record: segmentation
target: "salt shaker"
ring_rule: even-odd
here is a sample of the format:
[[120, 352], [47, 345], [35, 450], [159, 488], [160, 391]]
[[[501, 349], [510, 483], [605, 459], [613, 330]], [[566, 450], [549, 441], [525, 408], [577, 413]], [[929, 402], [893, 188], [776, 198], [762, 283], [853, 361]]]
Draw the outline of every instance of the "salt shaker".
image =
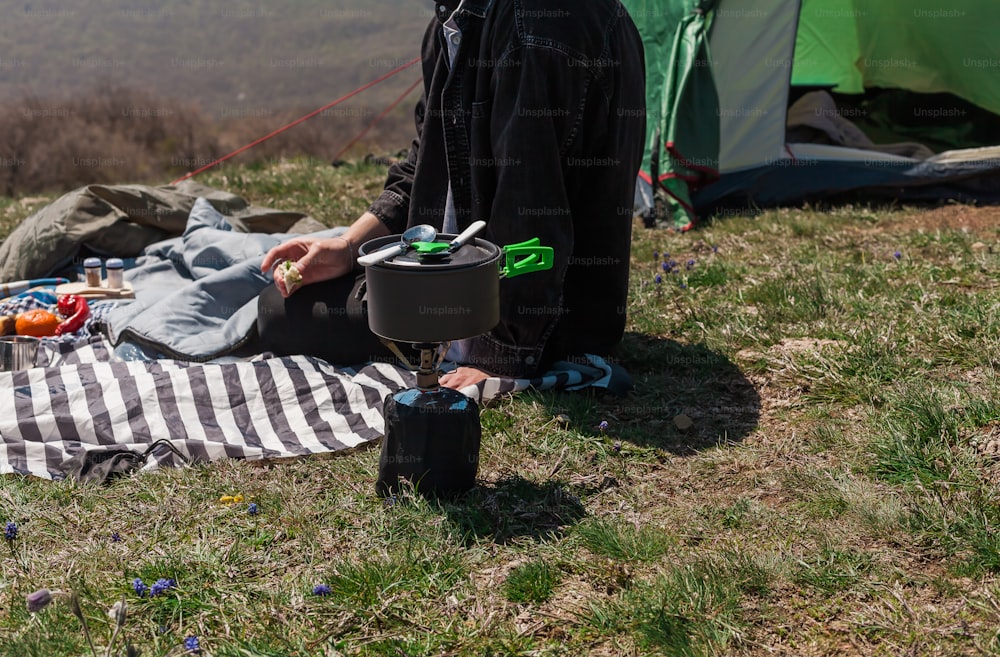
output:
[[123, 271], [124, 267], [123, 262], [120, 258], [109, 258], [105, 264], [107, 275], [107, 287], [110, 289], [121, 289], [123, 286]]
[[85, 259], [83, 263], [86, 283], [88, 287], [100, 287], [101, 283], [101, 262], [100, 258], [94, 257], [90, 257]]

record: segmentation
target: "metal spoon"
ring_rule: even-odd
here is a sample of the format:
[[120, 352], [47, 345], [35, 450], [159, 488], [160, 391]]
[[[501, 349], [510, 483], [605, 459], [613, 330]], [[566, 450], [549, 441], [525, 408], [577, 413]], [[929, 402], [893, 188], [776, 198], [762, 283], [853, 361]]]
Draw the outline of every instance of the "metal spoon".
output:
[[381, 249], [373, 253], [358, 258], [357, 263], [363, 266], [369, 266], [379, 263], [406, 252], [412, 243], [422, 241], [436, 241], [437, 233], [435, 227], [425, 224], [412, 226], [403, 232], [399, 243]]
[[471, 224], [461, 233], [449, 243], [448, 252], [455, 252], [470, 239], [483, 229], [486, 225], [485, 221], [479, 220]]
[[480, 220], [473, 223], [446, 245], [438, 243], [428, 243], [418, 242], [413, 245], [422, 259], [442, 259], [454, 253], [460, 248], [469, 240], [483, 229], [486, 225], [485, 221]]

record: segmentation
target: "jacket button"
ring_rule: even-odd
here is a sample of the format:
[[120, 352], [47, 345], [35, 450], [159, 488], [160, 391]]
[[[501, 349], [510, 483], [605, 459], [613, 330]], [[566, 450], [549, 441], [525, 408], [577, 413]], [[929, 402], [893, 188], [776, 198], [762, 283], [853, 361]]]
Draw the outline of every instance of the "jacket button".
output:
[[535, 364], [536, 360], [533, 356], [527, 356], [524, 361], [527, 365], [531, 365]]

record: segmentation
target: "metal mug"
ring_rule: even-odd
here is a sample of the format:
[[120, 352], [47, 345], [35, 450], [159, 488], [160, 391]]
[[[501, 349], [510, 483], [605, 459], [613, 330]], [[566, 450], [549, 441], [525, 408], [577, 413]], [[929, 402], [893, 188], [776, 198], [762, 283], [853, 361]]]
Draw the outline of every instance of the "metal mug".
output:
[[35, 366], [36, 359], [40, 340], [35, 337], [14, 335], [12, 336], [0, 336], [0, 371], [14, 371], [31, 368]]

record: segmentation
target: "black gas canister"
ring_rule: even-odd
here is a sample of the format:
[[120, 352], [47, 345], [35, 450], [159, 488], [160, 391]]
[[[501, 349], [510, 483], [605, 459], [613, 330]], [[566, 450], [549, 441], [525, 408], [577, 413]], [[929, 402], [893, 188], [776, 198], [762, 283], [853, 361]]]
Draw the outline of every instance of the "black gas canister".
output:
[[445, 496], [458, 494], [474, 488], [478, 468], [481, 434], [478, 405], [474, 400], [452, 389], [440, 387], [429, 390], [407, 389], [387, 396], [384, 403], [386, 430], [380, 457], [379, 477], [376, 482], [377, 493], [386, 496], [398, 492], [402, 480], [408, 480], [419, 493]]

